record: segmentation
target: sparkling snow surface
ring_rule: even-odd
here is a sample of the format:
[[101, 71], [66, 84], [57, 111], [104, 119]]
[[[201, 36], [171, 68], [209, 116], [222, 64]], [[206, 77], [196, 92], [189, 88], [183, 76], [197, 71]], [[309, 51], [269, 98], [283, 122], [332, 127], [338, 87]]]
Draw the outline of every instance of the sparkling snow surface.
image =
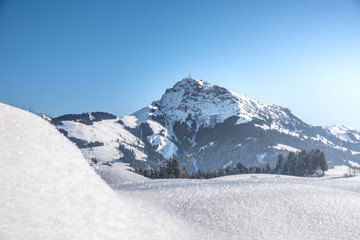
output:
[[155, 180], [142, 183], [127, 184], [116, 186], [119, 196], [126, 195], [135, 199], [142, 199], [144, 203], [149, 202], [155, 203], [167, 210], [168, 214], [184, 219], [188, 224], [188, 228], [197, 232], [199, 236], [192, 239], [358, 239], [360, 232], [358, 225], [360, 217], [360, 183], [359, 178], [343, 179], [309, 179], [263, 174], [265, 175], [239, 175], [226, 178], [210, 180]]
[[[45, 120], [31, 113], [5, 105], [0, 103], [0, 158], [1, 162], [0, 173], [0, 239], [97, 239], [189, 239], [190, 232], [185, 232], [186, 226], [175, 218], [167, 214], [155, 204], [131, 198], [126, 195], [116, 194], [94, 171], [82, 155], [79, 149]], [[109, 176], [112, 181], [120, 181]], [[136, 176], [132, 180], [140, 180]]]

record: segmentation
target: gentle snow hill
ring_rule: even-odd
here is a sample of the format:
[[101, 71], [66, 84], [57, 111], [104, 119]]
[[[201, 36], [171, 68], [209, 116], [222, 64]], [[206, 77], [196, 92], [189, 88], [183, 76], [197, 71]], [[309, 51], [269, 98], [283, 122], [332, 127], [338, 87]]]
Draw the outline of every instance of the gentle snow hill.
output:
[[0, 172], [0, 239], [143, 239], [174, 239], [178, 238], [189, 239], [182, 223], [166, 214], [156, 206], [145, 203], [140, 204], [139, 200], [121, 194], [117, 196], [113, 191], [94, 171], [89, 165], [78, 148], [61, 134], [50, 124], [34, 114], [0, 103], [0, 159], [1, 163]]
[[287, 240], [292, 239], [359, 239], [360, 231], [358, 224], [360, 217], [360, 181], [359, 177], [344, 179], [336, 179], [303, 178], [260, 174], [258, 175], [240, 175], [211, 180], [159, 180], [149, 181], [142, 184], [137, 183], [120, 185], [116, 189], [120, 197], [125, 194], [135, 199], [141, 199], [145, 202], [153, 202], [158, 204], [168, 211], [169, 215], [183, 218], [192, 230], [196, 230], [200, 236], [194, 239], [214, 240], [245, 239], [282, 239]]

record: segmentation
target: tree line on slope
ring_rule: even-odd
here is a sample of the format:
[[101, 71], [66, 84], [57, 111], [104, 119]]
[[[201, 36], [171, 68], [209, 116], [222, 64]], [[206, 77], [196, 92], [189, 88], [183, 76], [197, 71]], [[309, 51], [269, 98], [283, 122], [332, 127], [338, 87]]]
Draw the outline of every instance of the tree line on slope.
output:
[[315, 176], [320, 177], [324, 176], [324, 172], [328, 170], [328, 167], [324, 152], [317, 149], [307, 151], [305, 150], [298, 152], [290, 152], [285, 159], [284, 154], [279, 154], [275, 168], [272, 169], [268, 162], [265, 167], [255, 166], [247, 167], [240, 163], [230, 165], [210, 171], [204, 170], [199, 170], [189, 175], [184, 166], [180, 167], [178, 163], [175, 159], [171, 159], [162, 166], [156, 169], [135, 169], [135, 172], [149, 178], [154, 179], [190, 178], [193, 179], [208, 179], [230, 175], [243, 174], [258, 174], [262, 173], [273, 174], [280, 174], [296, 176]]
[[320, 177], [324, 175], [324, 172], [328, 170], [328, 167], [324, 152], [323, 152], [318, 149], [314, 149], [309, 151], [303, 150], [299, 152], [290, 152], [285, 160], [284, 156], [281, 154], [278, 155], [278, 160], [275, 168], [274, 173], [287, 175], [298, 176], [316, 176]]
[[134, 171], [139, 174], [152, 179], [165, 179], [190, 178], [190, 177], [185, 167], [185, 166], [180, 167], [176, 159], [169, 159], [169, 161], [164, 164], [160, 167], [156, 169], [146, 169], [144, 170], [140, 168], [135, 169]]

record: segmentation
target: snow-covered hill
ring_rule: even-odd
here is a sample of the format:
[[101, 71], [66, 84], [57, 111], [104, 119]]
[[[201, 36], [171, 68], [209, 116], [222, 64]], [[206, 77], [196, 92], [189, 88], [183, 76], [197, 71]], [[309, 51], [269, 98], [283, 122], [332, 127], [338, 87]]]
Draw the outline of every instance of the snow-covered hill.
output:
[[191, 239], [225, 239], [305, 239], [358, 239], [360, 232], [358, 225], [358, 219], [360, 215], [360, 182], [358, 177], [347, 179], [311, 179], [260, 174], [258, 175], [239, 175], [231, 176], [231, 179], [197, 180], [160, 180], [150, 181], [143, 184], [136, 183], [132, 184], [119, 185], [116, 189], [119, 195], [127, 194], [149, 202], [155, 202], [167, 210], [168, 214], [183, 218], [189, 225], [189, 229], [195, 230], [200, 236]]
[[[139, 207], [140, 201], [125, 195], [116, 195], [113, 191], [94, 171], [89, 165], [77, 147], [61, 134], [53, 126], [34, 114], [0, 103], [0, 159], [1, 163], [0, 172], [0, 239], [161, 239], [174, 239], [180, 236], [189, 239], [187, 233], [183, 231], [184, 225], [171, 216], [167, 215], [155, 205], [144, 203]], [[139, 177], [135, 176], [132, 180], [130, 175], [125, 176], [127, 181], [136, 182]], [[114, 182], [119, 181], [115, 178], [111, 177], [107, 171], [108, 180]]]
[[173, 88], [167, 90], [160, 100], [154, 102], [131, 115], [117, 118], [113, 115], [102, 113], [90, 113], [79, 115], [67, 115], [53, 119], [58, 129], [79, 146], [87, 159], [92, 163], [119, 160], [129, 163], [132, 167], [156, 167], [170, 158], [175, 158], [191, 172], [200, 169], [210, 170], [239, 162], [249, 166], [269, 163], [274, 164], [279, 153], [285, 154], [289, 151], [318, 148], [325, 152], [330, 166], [341, 165], [349, 161], [360, 162], [360, 132], [342, 126], [324, 127], [314, 127], [302, 121], [291, 113], [289, 109], [278, 106], [261, 103], [221, 87], [193, 78], [185, 78], [175, 84]]

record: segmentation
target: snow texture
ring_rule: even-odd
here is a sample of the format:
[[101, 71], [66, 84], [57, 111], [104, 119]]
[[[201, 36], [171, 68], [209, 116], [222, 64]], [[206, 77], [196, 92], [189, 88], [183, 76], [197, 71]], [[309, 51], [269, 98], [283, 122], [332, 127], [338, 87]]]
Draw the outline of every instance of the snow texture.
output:
[[275, 175], [257, 174], [259, 175], [235, 175], [212, 180], [158, 180], [117, 186], [116, 190], [120, 196], [126, 194], [146, 202], [153, 202], [162, 206], [170, 215], [184, 219], [188, 224], [188, 229], [195, 231], [199, 234], [190, 239], [358, 239], [360, 232], [358, 225], [358, 220], [360, 216], [360, 178], [343, 179], [326, 177], [322, 179], [301, 178]]

